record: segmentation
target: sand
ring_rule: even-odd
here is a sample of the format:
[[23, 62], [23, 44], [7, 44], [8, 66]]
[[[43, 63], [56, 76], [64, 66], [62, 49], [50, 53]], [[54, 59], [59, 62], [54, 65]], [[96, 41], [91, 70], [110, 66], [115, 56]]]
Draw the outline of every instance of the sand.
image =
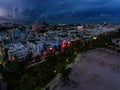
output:
[[65, 85], [62, 81], [53, 89], [56, 90], [120, 90], [120, 55], [116, 53], [106, 49], [102, 49], [102, 50], [97, 49], [95, 50], [91, 50], [85, 53], [80, 54], [77, 58], [79, 62], [73, 67], [72, 72], [69, 78], [70, 78], [70, 81], [68, 81], [68, 85]]

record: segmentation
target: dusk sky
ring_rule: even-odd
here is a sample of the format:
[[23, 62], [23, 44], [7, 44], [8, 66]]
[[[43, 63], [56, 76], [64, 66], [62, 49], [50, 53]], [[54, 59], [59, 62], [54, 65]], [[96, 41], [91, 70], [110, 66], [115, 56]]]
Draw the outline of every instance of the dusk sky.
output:
[[37, 20], [40, 22], [44, 21], [44, 20], [48, 22], [55, 23], [73, 23], [88, 22], [92, 22], [90, 23], [97, 22], [103, 22], [105, 21], [113, 23], [119, 23], [120, 21], [120, 1], [118, 0], [0, 0], [0, 19], [3, 18], [9, 19], [20, 20], [32, 21]]

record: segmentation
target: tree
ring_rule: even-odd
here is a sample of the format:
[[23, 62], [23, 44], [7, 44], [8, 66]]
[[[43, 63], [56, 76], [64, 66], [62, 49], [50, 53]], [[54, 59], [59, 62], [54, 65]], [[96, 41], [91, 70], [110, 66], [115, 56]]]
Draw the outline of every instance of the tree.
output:
[[120, 27], [118, 30], [119, 36], [120, 34]]
[[25, 63], [31, 62], [33, 59], [33, 53], [31, 52], [29, 53], [28, 54], [26, 57]]
[[20, 87], [19, 85], [20, 90], [34, 90], [35, 86], [36, 86], [34, 78], [32, 77], [28, 74], [24, 74], [21, 78], [20, 83]]
[[35, 58], [36, 63], [37, 62], [41, 61], [40, 56], [41, 55], [37, 55]]
[[63, 82], [63, 83], [67, 84], [67, 81], [71, 80], [69, 78], [69, 77], [71, 73], [72, 69], [70, 68], [66, 68], [68, 69], [63, 69], [61, 73], [61, 77], [60, 78]]

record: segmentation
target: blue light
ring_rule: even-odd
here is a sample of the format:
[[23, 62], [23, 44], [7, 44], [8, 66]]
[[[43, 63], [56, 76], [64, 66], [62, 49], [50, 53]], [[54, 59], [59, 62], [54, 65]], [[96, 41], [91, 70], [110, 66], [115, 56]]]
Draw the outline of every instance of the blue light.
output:
[[39, 49], [41, 52], [42, 48], [42, 44], [39, 44]]
[[52, 44], [52, 46], [57, 48], [61, 45], [57, 42], [56, 42]]

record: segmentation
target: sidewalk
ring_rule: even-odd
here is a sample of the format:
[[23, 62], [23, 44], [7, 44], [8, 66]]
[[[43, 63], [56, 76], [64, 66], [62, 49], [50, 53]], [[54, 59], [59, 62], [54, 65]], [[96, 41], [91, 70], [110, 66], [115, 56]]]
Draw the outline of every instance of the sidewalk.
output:
[[46, 61], [47, 60], [42, 60], [44, 61], [37, 62], [29, 65], [25, 67], [25, 69], [29, 68], [42, 63]]
[[[60, 82], [61, 84], [60, 76], [61, 78], [61, 74], [59, 73], [56, 77], [47, 84], [46, 87], [49, 87], [49, 90], [54, 90], [57, 86], [57, 84], [58, 86]], [[72, 68], [78, 64], [80, 60], [80, 57], [83, 55], [79, 53], [75, 59], [75, 61], [67, 66], [66, 68]], [[46, 90], [44, 89], [46, 88], [42, 89], [42, 90]]]

